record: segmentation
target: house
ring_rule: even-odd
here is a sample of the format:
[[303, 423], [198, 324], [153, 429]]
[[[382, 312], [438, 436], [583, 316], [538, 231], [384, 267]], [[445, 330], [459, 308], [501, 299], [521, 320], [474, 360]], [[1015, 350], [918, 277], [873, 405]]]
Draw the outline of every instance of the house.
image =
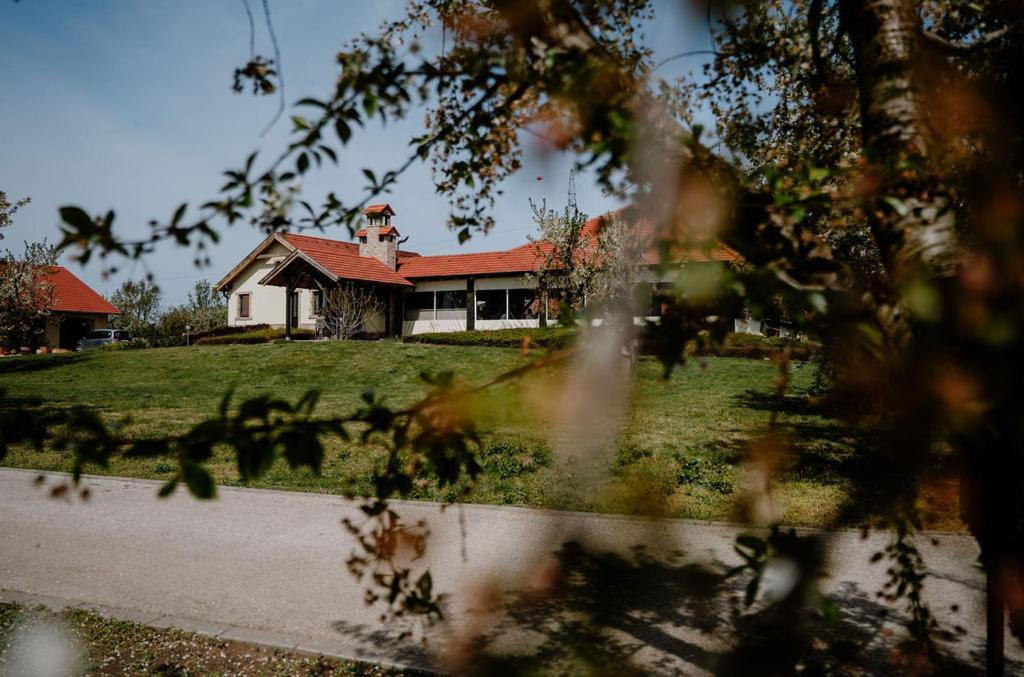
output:
[[[229, 295], [229, 325], [266, 324], [279, 327], [315, 329], [320, 301], [331, 286], [345, 283], [368, 288], [379, 294], [384, 310], [366, 322], [366, 333], [388, 336], [469, 330], [536, 327], [549, 319], [550, 305], [538, 298], [534, 274], [541, 268], [548, 245], [530, 242], [504, 251], [427, 256], [400, 249], [405, 240], [391, 220], [396, 213], [389, 204], [379, 204], [365, 209], [366, 226], [356, 233], [357, 243], [291, 233], [272, 233], [217, 283], [216, 289]], [[695, 262], [727, 262], [740, 260], [737, 253], [721, 245], [709, 251], [687, 252], [682, 258]], [[658, 283], [653, 270], [659, 255], [653, 249], [645, 256], [651, 270], [646, 284]], [[583, 232], [595, 237], [605, 219], [600, 217], [588, 221]]]
[[52, 288], [53, 293], [50, 311], [46, 319], [46, 345], [50, 348], [74, 349], [81, 338], [91, 331], [110, 327], [110, 316], [120, 314], [120, 310], [105, 299], [68, 270], [61, 266], [53, 266], [48, 268], [48, 281]]

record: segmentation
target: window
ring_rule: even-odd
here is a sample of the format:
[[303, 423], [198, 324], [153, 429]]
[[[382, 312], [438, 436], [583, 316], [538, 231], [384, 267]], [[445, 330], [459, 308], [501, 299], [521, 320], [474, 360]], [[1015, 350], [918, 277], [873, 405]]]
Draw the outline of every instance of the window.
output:
[[463, 290], [452, 290], [450, 291], [440, 291], [436, 292], [436, 319], [441, 320], [460, 319], [465, 319], [466, 315], [467, 297], [467, 292]]
[[467, 291], [455, 290], [453, 291], [443, 291], [437, 292], [437, 309], [465, 309], [467, 300]]
[[318, 289], [316, 290], [312, 290], [310, 317], [317, 317], [322, 314], [323, 306], [323, 292]]
[[496, 320], [507, 319], [507, 294], [505, 289], [499, 290], [480, 290], [476, 292], [476, 318], [480, 320]]
[[540, 302], [534, 289], [508, 289], [508, 315], [510, 319], [537, 319], [540, 308]]
[[430, 320], [434, 319], [434, 292], [412, 292], [404, 295], [404, 318], [409, 321], [424, 320]]
[[110, 338], [112, 334], [111, 330], [95, 330], [88, 333], [85, 339], [103, 339]]
[[130, 335], [129, 331], [125, 330], [115, 330], [113, 333], [113, 339], [116, 341], [123, 341], [130, 340]]
[[246, 319], [250, 317], [251, 305], [251, 294], [247, 293], [237, 295], [237, 317], [239, 318]]

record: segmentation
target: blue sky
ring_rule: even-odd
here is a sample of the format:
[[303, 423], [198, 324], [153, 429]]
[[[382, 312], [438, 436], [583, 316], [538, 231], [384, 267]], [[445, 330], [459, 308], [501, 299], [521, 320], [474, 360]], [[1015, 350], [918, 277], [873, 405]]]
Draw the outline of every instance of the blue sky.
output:
[[[241, 0], [93, 0], [76, 2], [0, 0], [0, 90], [5, 98], [0, 110], [0, 187], [13, 199], [30, 196], [33, 203], [19, 212], [0, 247], [20, 251], [23, 241], [59, 240], [58, 206], [78, 205], [93, 213], [115, 210], [118, 233], [142, 235], [150, 218], [166, 220], [181, 201], [196, 205], [215, 196], [223, 170], [237, 166], [254, 149], [272, 157], [284, 146], [291, 125], [286, 116], [262, 138], [261, 134], [277, 108], [277, 98], [234, 94], [230, 89], [232, 71], [249, 57], [248, 21]], [[521, 244], [533, 230], [528, 199], [547, 199], [550, 205], [564, 205], [571, 158], [533, 153], [528, 142], [525, 168], [504, 185], [505, 193], [495, 207], [496, 229], [461, 246], [446, 225], [448, 203], [435, 194], [428, 167], [416, 164], [402, 178], [388, 200], [396, 210], [395, 224], [410, 238], [405, 248], [423, 253], [494, 250]], [[337, 71], [333, 54], [349, 39], [402, 12], [402, 1], [271, 0], [289, 104], [305, 95], [323, 97], [332, 87]], [[263, 238], [256, 229], [244, 224], [225, 229], [208, 268], [195, 269], [191, 251], [166, 245], [140, 263], [125, 261], [116, 275], [103, 279], [100, 264], [71, 268], [102, 294], [109, 295], [123, 280], [152, 272], [162, 289], [164, 305], [181, 304], [196, 279], [217, 280]], [[406, 157], [408, 139], [422, 132], [422, 114], [415, 113], [399, 124], [364, 128], [342, 153], [340, 165], [315, 172], [303, 182], [304, 197], [316, 205], [329, 190], [351, 201], [365, 185], [360, 168], [370, 167], [382, 173]], [[660, 6], [657, 20], [647, 29], [648, 41], [659, 58], [704, 46], [702, 20], [683, 11], [684, 1]], [[579, 205], [593, 215], [614, 207], [585, 174], [576, 177]], [[257, 52], [269, 55], [271, 50], [256, 0]], [[685, 59], [658, 72], [666, 76], [700, 67], [697, 59]], [[325, 235], [347, 240], [348, 232], [340, 228]]]

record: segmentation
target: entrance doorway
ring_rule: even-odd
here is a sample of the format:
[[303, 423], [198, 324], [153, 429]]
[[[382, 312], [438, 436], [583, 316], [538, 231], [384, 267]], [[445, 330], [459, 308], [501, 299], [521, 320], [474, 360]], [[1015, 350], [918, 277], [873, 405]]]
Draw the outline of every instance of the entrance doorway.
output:
[[92, 329], [92, 323], [81, 318], [66, 318], [60, 323], [59, 334], [59, 348], [73, 350], [77, 347], [78, 342]]

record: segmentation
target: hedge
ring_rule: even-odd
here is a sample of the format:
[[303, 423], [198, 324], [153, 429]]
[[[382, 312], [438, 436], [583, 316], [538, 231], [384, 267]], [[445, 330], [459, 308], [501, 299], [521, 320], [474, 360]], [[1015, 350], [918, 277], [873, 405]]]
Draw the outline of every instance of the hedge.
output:
[[196, 332], [191, 335], [192, 340], [198, 340], [204, 338], [249, 333], [270, 329], [270, 325], [265, 323], [234, 326], [226, 325], [200, 332]]
[[547, 349], [557, 349], [567, 347], [576, 333], [575, 329], [560, 327], [547, 327], [532, 329], [509, 329], [462, 331], [456, 332], [416, 334], [403, 337], [403, 342], [466, 346], [505, 347], [520, 347], [525, 337], [529, 337], [531, 345]]
[[788, 346], [791, 359], [805, 361], [821, 353], [821, 346], [818, 342], [794, 338], [766, 337], [757, 334], [735, 333], [728, 333], [720, 345], [708, 345], [700, 346], [694, 341], [688, 342], [685, 354], [690, 355], [761, 359], [771, 357]]
[[[219, 335], [201, 337], [193, 342], [193, 346], [207, 345], [254, 344], [271, 343], [276, 340], [285, 338], [285, 330], [281, 328], [275, 329], [265, 328], [254, 331], [238, 332]], [[310, 340], [315, 337], [314, 332], [304, 329], [292, 329], [292, 340]]]
[[[443, 333], [426, 333], [402, 337], [404, 342], [446, 345], [496, 347], [520, 347], [524, 338], [529, 337], [532, 345], [550, 349], [564, 348], [569, 345], [576, 333], [575, 329], [562, 327], [550, 327], [534, 329], [508, 329], [484, 331], [480, 330]], [[791, 358], [802, 362], [820, 353], [820, 344], [810, 341], [777, 337], [766, 337], [754, 334], [729, 333], [720, 345], [701, 345], [696, 341], [688, 342], [685, 354], [692, 356], [711, 356], [759, 359], [771, 357], [788, 345]], [[652, 347], [646, 340], [640, 351], [647, 354], [653, 353]]]

